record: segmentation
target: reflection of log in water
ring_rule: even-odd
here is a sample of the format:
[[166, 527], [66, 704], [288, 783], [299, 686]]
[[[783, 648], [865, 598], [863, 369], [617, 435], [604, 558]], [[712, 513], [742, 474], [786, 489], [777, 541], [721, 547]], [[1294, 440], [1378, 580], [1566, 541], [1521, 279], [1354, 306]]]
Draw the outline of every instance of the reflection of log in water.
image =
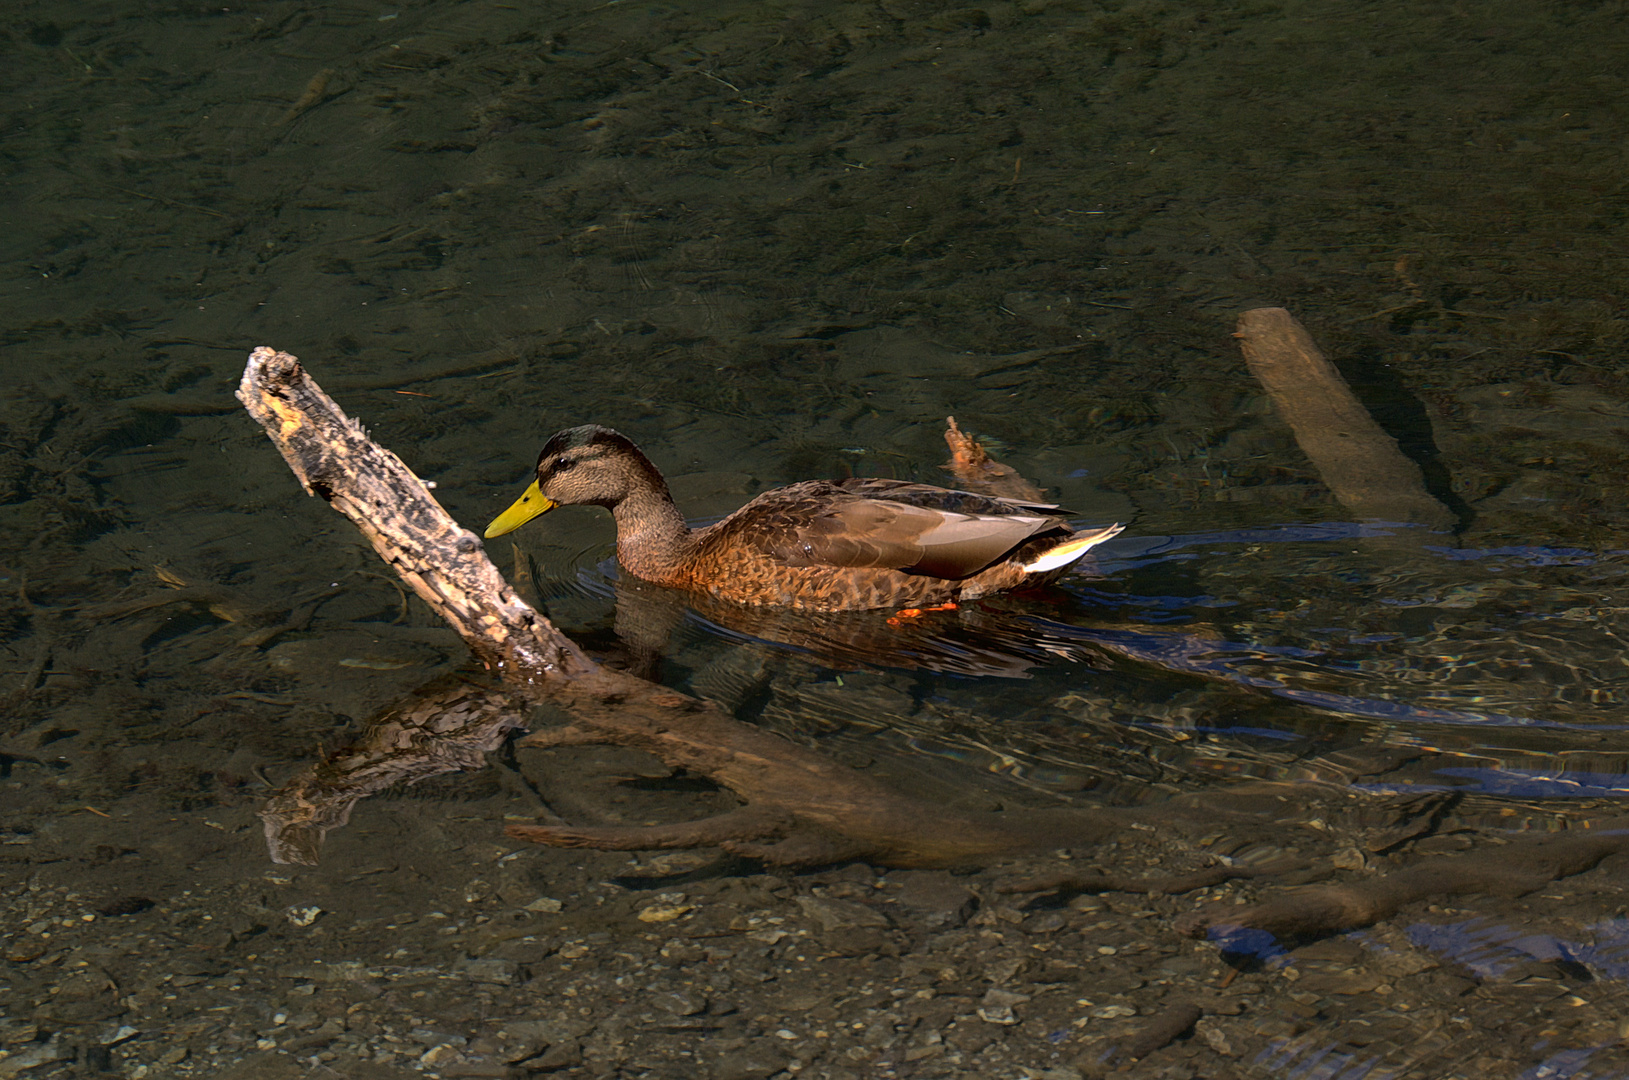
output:
[[997, 598], [952, 610], [928, 611], [917, 617], [885, 620], [875, 612], [810, 612], [734, 604], [700, 594], [682, 593], [623, 575], [616, 581], [616, 635], [642, 659], [663, 653], [674, 631], [687, 620], [697, 620], [719, 636], [808, 656], [816, 664], [840, 670], [859, 668], [932, 671], [973, 677], [1028, 678], [1032, 669], [1062, 659], [1090, 666], [1103, 666], [1102, 652], [1077, 638], [1049, 633], [1044, 623], [1011, 606], [1011, 598]]
[[451, 677], [423, 689], [369, 723], [363, 739], [302, 772], [269, 799], [261, 813], [273, 862], [315, 865], [327, 831], [345, 825], [356, 802], [396, 785], [412, 783], [446, 773], [483, 767], [485, 753], [496, 749], [524, 720], [516, 699], [501, 686]]

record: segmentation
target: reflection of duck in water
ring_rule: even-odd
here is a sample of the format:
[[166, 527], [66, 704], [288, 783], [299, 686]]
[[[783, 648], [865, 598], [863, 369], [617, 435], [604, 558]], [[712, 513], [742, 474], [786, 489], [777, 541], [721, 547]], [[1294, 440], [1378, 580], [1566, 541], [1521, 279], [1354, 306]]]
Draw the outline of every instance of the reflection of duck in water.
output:
[[773, 664], [799, 657], [817, 667], [841, 672], [858, 670], [933, 671], [967, 676], [1027, 679], [1035, 669], [1063, 661], [1093, 667], [1107, 666], [1106, 651], [1050, 632], [1045, 614], [1055, 612], [1060, 601], [1067, 608], [1068, 597], [1054, 597], [1042, 608], [1026, 598], [1001, 596], [929, 617], [881, 619], [875, 611], [814, 611], [736, 604], [701, 594], [665, 588], [625, 574], [615, 580], [614, 646], [602, 638], [598, 647], [610, 649], [595, 658], [657, 681], [663, 658], [686, 649], [685, 665], [711, 666], [721, 654], [709, 654], [704, 644], [698, 652], [688, 633], [674, 640], [684, 626], [695, 627], [712, 637], [753, 652], [760, 652]]
[[738, 603], [833, 611], [947, 603], [1052, 581], [1097, 544], [1121, 532], [1120, 524], [1076, 533], [1055, 505], [1003, 499], [904, 481], [875, 478], [804, 482], [764, 493], [719, 523], [692, 531], [676, 507], [661, 474], [629, 439], [610, 429], [587, 424], [557, 433], [542, 448], [533, 485], [486, 529], [487, 538], [502, 535], [560, 504], [600, 505], [611, 510], [617, 523], [617, 555], [623, 567], [640, 578]]

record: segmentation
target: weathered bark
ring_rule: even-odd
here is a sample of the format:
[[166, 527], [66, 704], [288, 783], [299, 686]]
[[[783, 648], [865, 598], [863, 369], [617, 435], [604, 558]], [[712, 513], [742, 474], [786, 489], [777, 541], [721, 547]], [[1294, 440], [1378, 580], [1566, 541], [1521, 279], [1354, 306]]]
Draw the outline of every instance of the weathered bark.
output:
[[[781, 864], [810, 865], [857, 857], [902, 867], [974, 862], [1000, 855], [1093, 842], [1119, 828], [1125, 814], [1146, 818], [1147, 811], [1049, 810], [984, 813], [949, 810], [894, 792], [874, 779], [728, 716], [715, 706], [593, 662], [508, 586], [473, 533], [458, 525], [398, 457], [372, 443], [288, 354], [261, 347], [251, 356], [237, 397], [267, 431], [302, 484], [351, 520], [392, 568], [462, 636], [472, 651], [521, 701], [553, 704], [574, 718], [570, 726], [538, 732], [518, 744], [545, 747], [605, 742], [648, 751], [666, 763], [710, 779], [740, 796], [746, 807], [711, 819], [657, 828], [510, 826], [510, 836], [562, 846], [620, 849], [712, 845]], [[317, 784], [278, 808], [280, 828], [307, 830], [282, 848], [285, 856], [315, 858], [309, 837], [343, 820], [360, 788]], [[400, 755], [389, 768], [408, 768]]]
[[1326, 359], [1304, 327], [1284, 308], [1262, 308], [1245, 311], [1240, 317], [1236, 334], [1250, 370], [1266, 389], [1277, 412], [1291, 428], [1298, 443], [1336, 498], [1358, 518], [1419, 524], [1445, 530], [1455, 524], [1455, 514], [1426, 491], [1420, 466], [1402, 454], [1393, 438], [1383, 431], [1353, 394], [1337, 369]]

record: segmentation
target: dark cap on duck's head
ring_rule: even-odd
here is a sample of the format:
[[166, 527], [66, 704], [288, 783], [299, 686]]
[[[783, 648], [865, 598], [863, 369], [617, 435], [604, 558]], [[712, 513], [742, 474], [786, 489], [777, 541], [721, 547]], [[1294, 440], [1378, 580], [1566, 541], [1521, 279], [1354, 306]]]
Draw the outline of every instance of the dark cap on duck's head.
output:
[[627, 494], [628, 483], [617, 483], [618, 477], [641, 488], [647, 483], [666, 496], [668, 489], [662, 474], [632, 441], [618, 431], [598, 425], [589, 424], [562, 430], [548, 440], [540, 453], [536, 469], [542, 491], [557, 503], [613, 505]]
[[552, 436], [545, 444], [538, 458], [535, 481], [519, 499], [488, 526], [484, 536], [490, 538], [505, 534], [558, 505], [597, 505], [613, 508], [637, 490], [652, 493], [663, 499], [671, 499], [662, 475], [630, 439], [613, 429], [591, 424], [565, 429]]
[[629, 439], [613, 429], [593, 424], [588, 424], [562, 430], [550, 437], [541, 450], [538, 461], [539, 467], [550, 457], [597, 445], [631, 449], [638, 453], [637, 447]]

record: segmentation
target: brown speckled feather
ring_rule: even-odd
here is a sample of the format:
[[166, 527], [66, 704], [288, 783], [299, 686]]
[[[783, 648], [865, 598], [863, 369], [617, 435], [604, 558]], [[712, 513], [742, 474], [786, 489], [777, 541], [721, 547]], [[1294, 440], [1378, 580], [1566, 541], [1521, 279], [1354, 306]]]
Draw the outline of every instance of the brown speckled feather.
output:
[[766, 493], [715, 527], [735, 543], [749, 544], [784, 567], [888, 568], [946, 578], [963, 578], [984, 568], [1032, 536], [1059, 528], [1063, 520], [1056, 507], [1021, 504], [897, 480], [855, 479], [837, 482], [809, 481]]
[[[497, 535], [558, 503], [592, 504], [610, 507], [618, 527], [618, 556], [625, 569], [639, 577], [741, 603], [835, 611], [944, 603], [1053, 579], [1095, 544], [1119, 532], [1119, 526], [1078, 534], [1055, 505], [1013, 501], [905, 481], [871, 478], [804, 482], [764, 493], [716, 525], [691, 531], [675, 507], [658, 472], [628, 439], [608, 429], [589, 426], [560, 432], [549, 441], [539, 459], [537, 485], [495, 522], [488, 535]], [[1037, 571], [1034, 562], [1057, 563]]]

